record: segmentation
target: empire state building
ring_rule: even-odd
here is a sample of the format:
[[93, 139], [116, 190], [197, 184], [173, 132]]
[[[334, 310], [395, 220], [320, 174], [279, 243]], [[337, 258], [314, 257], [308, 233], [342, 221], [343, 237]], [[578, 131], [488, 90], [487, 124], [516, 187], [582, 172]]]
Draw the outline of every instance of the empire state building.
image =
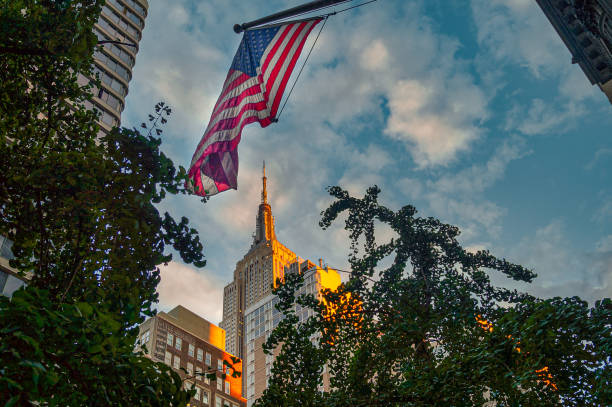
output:
[[264, 162], [263, 168], [261, 202], [257, 211], [255, 234], [250, 248], [243, 258], [237, 262], [233, 277], [233, 281], [224, 287], [223, 312], [223, 319], [219, 326], [226, 330], [226, 351], [243, 359], [245, 355], [244, 326], [244, 313], [247, 308], [261, 299], [271, 294], [272, 288], [277, 279], [283, 279], [285, 267], [290, 265], [296, 261], [296, 254], [277, 240], [274, 229], [274, 218], [267, 197], [267, 181]]

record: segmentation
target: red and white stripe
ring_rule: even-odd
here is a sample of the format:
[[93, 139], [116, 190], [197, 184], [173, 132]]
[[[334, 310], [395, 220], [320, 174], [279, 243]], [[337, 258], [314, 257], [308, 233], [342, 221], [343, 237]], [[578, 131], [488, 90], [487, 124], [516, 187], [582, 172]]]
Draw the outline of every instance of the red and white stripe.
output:
[[193, 156], [189, 172], [188, 186], [199, 196], [213, 195], [231, 188], [237, 189], [238, 156], [236, 149], [241, 137], [242, 130], [245, 125], [257, 121], [263, 127], [268, 126], [276, 116], [285, 88], [310, 32], [321, 20], [316, 19], [307, 21], [284, 24], [278, 31], [264, 52], [256, 76], [250, 77], [244, 73], [230, 69], [206, 130]]

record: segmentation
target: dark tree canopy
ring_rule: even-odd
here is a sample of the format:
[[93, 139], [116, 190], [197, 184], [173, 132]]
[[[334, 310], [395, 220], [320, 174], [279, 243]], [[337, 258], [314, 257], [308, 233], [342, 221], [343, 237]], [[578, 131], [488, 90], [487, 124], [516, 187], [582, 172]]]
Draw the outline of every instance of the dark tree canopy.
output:
[[98, 40], [91, 30], [100, 13], [103, 0], [70, 1], [20, 0], [0, 0], [0, 157], [0, 234], [14, 241], [12, 267], [29, 277], [28, 289], [17, 293], [12, 301], [0, 300], [0, 405], [27, 405], [30, 400], [46, 405], [184, 405], [188, 399], [186, 392], [181, 391], [179, 376], [133, 352], [137, 324], [155, 312], [152, 307], [157, 300], [158, 265], [172, 260], [171, 250], [179, 253], [184, 262], [202, 267], [205, 263], [199, 238], [186, 217], [176, 220], [168, 213], [160, 214], [156, 206], [168, 194], [184, 194], [185, 169], [176, 167], [160, 149], [160, 125], [166, 122], [172, 110], [163, 103], [157, 104], [143, 135], [135, 129], [116, 128], [108, 133], [102, 131], [96, 121], [99, 114], [91, 110], [91, 86], [79, 78], [92, 77], [93, 52]]
[[[537, 276], [526, 268], [495, 257], [487, 251], [469, 252], [458, 243], [459, 229], [435, 219], [418, 217], [415, 208], [408, 205], [395, 212], [378, 203], [379, 188], [371, 187], [362, 199], [353, 197], [339, 187], [332, 187], [329, 192], [337, 199], [322, 215], [321, 226], [326, 229], [343, 213], [347, 214], [345, 226], [352, 242], [349, 260], [351, 267], [350, 279], [335, 292], [325, 291], [321, 297], [326, 304], [311, 296], [294, 296], [302, 283], [301, 276], [293, 276], [276, 290], [285, 319], [272, 333], [264, 348], [269, 352], [280, 346], [280, 353], [275, 362], [269, 387], [256, 405], [263, 406], [601, 406], [611, 404], [612, 304], [609, 298], [599, 301], [591, 308], [577, 297], [542, 300], [527, 294], [491, 285], [491, 273], [501, 273], [514, 280], [530, 282]], [[293, 307], [296, 302], [318, 311], [306, 322], [297, 326]], [[375, 238], [375, 224], [386, 224], [395, 232], [392, 240], [380, 243]], [[323, 392], [321, 375], [324, 371], [330, 374], [330, 387]]]

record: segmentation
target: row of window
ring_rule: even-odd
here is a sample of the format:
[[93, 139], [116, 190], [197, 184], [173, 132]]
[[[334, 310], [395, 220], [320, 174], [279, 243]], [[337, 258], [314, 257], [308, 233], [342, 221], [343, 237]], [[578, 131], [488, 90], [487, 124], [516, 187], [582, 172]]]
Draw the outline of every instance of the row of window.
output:
[[134, 0], [123, 0], [124, 3], [129, 5], [139, 13], [142, 18], [145, 18], [146, 16], [146, 11], [144, 7]]
[[123, 30], [136, 39], [139, 40], [141, 39], [141, 32], [116, 12], [108, 7], [109, 6], [104, 6], [102, 10], [102, 15], [107, 18], [117, 26], [118, 28]]
[[119, 80], [115, 78], [110, 75], [105, 71], [96, 66], [93, 70], [94, 75], [97, 74], [99, 75], [100, 81], [110, 88], [114, 90], [122, 96], [125, 97], [127, 94], [127, 87]]
[[[111, 53], [118, 58], [126, 63], [129, 67], [133, 67], [135, 63], [135, 59], [129, 52], [122, 48], [112, 43], [108, 43], [104, 45], [105, 50]], [[97, 36], [100, 41], [106, 41], [111, 40], [103, 33], [94, 27], [94, 32]]]
[[[186, 367], [187, 375], [189, 378], [193, 377], [197, 381], [203, 381], [205, 384], [210, 385], [210, 380], [205, 373], [201, 368], [196, 366], [194, 370], [194, 363], [188, 362]], [[164, 358], [164, 363], [172, 367], [179, 371], [181, 363], [180, 356], [174, 355], [170, 352], [166, 350]], [[231, 394], [231, 385], [230, 381], [224, 381], [221, 377], [217, 377], [216, 384], [217, 391], [224, 392], [227, 394]]]
[[123, 104], [118, 98], [111, 94], [107, 91], [103, 89], [99, 89], [97, 97], [111, 107], [120, 114], [122, 114], [121, 113], [123, 109]]
[[128, 82], [129, 82], [131, 78], [130, 76], [130, 72], [119, 63], [109, 56], [102, 52], [97, 49], [94, 53], [94, 58], [104, 64], [114, 72], [116, 73]]
[[143, 27], [144, 29], [144, 20], [130, 10], [128, 8], [121, 4], [116, 0], [107, 0], [107, 3], [109, 3], [116, 7], [119, 10], [126, 16], [135, 24], [142, 29]]
[[89, 110], [94, 110], [100, 113], [99, 120], [104, 123], [111, 127], [118, 126], [119, 122], [115, 116], [110, 113], [100, 106], [89, 101], [85, 101], [84, 106]]
[[[211, 397], [208, 391], [195, 385], [196, 394], [192, 400], [194, 399], [200, 402], [205, 405], [210, 405], [210, 401]], [[215, 403], [215, 407], [238, 407], [238, 405], [230, 402], [226, 400], [219, 397], [216, 397]], [[185, 382], [185, 389], [191, 389], [192, 383]]]
[[[179, 351], [182, 350], [183, 342], [182, 338], [175, 336], [171, 333], [167, 333], [166, 341], [168, 346], [172, 346]], [[203, 361], [204, 353], [201, 348], [197, 348], [197, 351], [193, 344], [185, 343], [188, 347], [188, 355], [193, 358], [195, 354], [196, 359], [201, 362]], [[205, 365], [211, 367], [212, 365], [212, 355], [208, 352], [206, 352], [206, 356]], [[223, 373], [224, 369], [223, 359], [217, 359], [217, 370]], [[228, 367], [224, 370], [226, 370], [226, 374], [230, 374], [230, 368]]]
[[[106, 20], [106, 18], [110, 19], [112, 18], [105, 16], [107, 15], [102, 14], [97, 23], [101, 27], [108, 33], [112, 36], [114, 40], [120, 41], [126, 43], [131, 43], [138, 42], [133, 38], [125, 35], [125, 32], [119, 30], [115, 25], [110, 22]], [[134, 35], [135, 39], [138, 37]]]

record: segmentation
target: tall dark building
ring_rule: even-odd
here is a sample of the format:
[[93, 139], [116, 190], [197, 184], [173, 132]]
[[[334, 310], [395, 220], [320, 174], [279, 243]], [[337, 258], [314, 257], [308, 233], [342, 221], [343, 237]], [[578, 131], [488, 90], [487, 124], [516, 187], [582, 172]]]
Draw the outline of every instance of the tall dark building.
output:
[[597, 84], [608, 97], [612, 104], [612, 0], [536, 0], [539, 5], [573, 56], [572, 63], [578, 63], [585, 74], [593, 85]]

